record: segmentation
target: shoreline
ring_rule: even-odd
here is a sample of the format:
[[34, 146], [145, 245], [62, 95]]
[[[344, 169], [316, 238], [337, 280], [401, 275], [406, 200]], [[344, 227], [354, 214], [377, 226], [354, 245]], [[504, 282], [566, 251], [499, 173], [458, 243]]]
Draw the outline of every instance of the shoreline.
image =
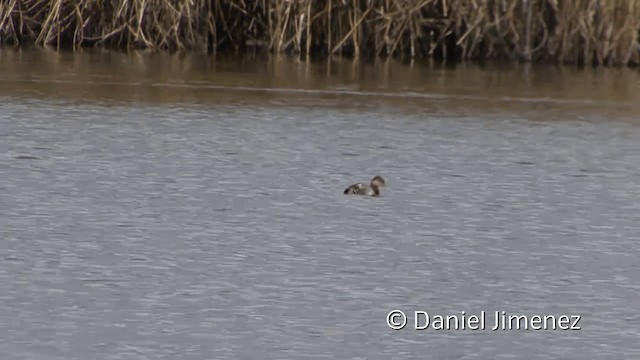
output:
[[179, 0], [146, 4], [141, 0], [124, 0], [116, 7], [110, 2], [101, 3], [97, 9], [95, 3], [83, 2], [77, 7], [60, 0], [27, 0], [0, 6], [0, 40], [0, 47], [52, 46], [58, 49], [77, 49], [89, 47], [102, 47], [112, 49], [150, 49], [164, 51], [196, 51], [212, 53], [247, 53], [258, 51], [321, 58], [333, 55], [372, 59], [376, 58], [431, 59], [447, 62], [498, 60], [595, 66], [640, 66], [640, 5], [633, 0], [623, 0], [616, 3], [593, 1], [579, 3], [539, 0], [505, 3], [497, 1], [479, 4], [466, 0], [425, 1], [421, 0], [396, 1], [392, 0], [355, 1], [347, 2], [332, 0], [307, 1], [263, 0], [239, 3], [232, 0], [195, 0], [191, 2]]

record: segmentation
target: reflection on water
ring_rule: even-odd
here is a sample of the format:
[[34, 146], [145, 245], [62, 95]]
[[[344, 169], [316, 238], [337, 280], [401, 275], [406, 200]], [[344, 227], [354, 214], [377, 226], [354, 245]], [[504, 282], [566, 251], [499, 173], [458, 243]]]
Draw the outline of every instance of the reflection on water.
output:
[[[345, 359], [434, 358], [527, 359], [638, 359], [640, 276], [640, 170], [637, 72], [622, 69], [570, 70], [565, 68], [487, 67], [470, 66], [452, 69], [431, 65], [337, 62], [312, 64], [272, 59], [210, 59], [206, 57], [107, 53], [77, 54], [3, 50], [0, 54], [0, 318], [0, 351], [5, 359], [242, 359], [246, 358]], [[386, 324], [386, 313], [395, 309], [451, 314], [503, 311], [519, 314], [581, 314], [581, 331], [392, 331]], [[368, 179], [377, 173], [389, 181], [378, 199], [342, 196], [345, 185]]]
[[317, 62], [299, 61], [292, 59], [259, 55], [240, 58], [212, 57], [201, 54], [175, 54], [136, 52], [128, 54], [100, 50], [72, 53], [37, 50], [0, 51], [0, 96], [5, 96], [112, 101], [195, 102], [213, 104], [226, 103], [285, 102], [293, 97], [308, 106], [321, 105], [351, 107], [353, 96], [374, 97], [383, 104], [406, 106], [428, 107], [436, 103], [448, 107], [473, 109], [479, 106], [488, 110], [502, 112], [525, 111], [532, 108], [545, 109], [554, 104], [564, 104], [566, 109], [611, 111], [612, 115], [633, 117], [640, 109], [640, 72], [632, 69], [580, 69], [547, 65], [507, 64], [461, 65], [454, 68], [432, 63], [403, 64], [393, 60], [364, 63], [339, 58]]

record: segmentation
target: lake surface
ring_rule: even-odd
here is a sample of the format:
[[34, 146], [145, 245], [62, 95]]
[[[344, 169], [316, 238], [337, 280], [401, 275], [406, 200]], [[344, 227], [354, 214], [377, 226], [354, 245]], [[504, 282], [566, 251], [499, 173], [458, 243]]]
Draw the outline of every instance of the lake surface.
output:
[[[264, 57], [210, 58], [202, 55], [124, 54], [107, 52], [59, 53], [42, 50], [0, 50], [0, 351], [5, 359], [631, 359], [640, 358], [640, 76], [637, 70], [605, 69], [595, 70], [517, 65], [457, 66], [348, 61], [308, 62]], [[491, 330], [494, 311], [526, 315], [581, 315], [580, 330]], [[414, 311], [425, 311], [432, 315], [488, 314], [486, 330], [414, 330]], [[368, 181], [375, 174], [388, 180], [380, 198], [347, 197], [341, 193], [348, 184]], [[396, 308], [408, 314], [408, 327], [396, 331], [387, 326], [387, 314]]]

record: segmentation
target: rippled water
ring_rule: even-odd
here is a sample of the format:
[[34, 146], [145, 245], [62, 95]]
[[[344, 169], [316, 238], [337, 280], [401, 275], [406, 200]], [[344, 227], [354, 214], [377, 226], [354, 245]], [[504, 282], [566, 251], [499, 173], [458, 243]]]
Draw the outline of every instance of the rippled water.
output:
[[[32, 83], [33, 77], [16, 78], [4, 73], [3, 83], [15, 85], [17, 95], [0, 97], [0, 323], [0, 351], [5, 359], [401, 359], [413, 358], [479, 359], [634, 359], [639, 357], [640, 237], [640, 128], [633, 103], [597, 99], [586, 102], [495, 98], [479, 92], [475, 103], [446, 95], [394, 95], [399, 105], [376, 93], [315, 92], [302, 94], [224, 88], [180, 102], [159, 102], [152, 96], [135, 103], [118, 98], [137, 85], [117, 86], [111, 101], [55, 95], [60, 83], [39, 80], [45, 96], [28, 96], [16, 83]], [[486, 312], [489, 327], [494, 310], [526, 315], [581, 314], [580, 331], [412, 330], [415, 310], [442, 315]], [[346, 197], [341, 191], [354, 181], [367, 181], [374, 175], [382, 175], [388, 180], [380, 198]], [[407, 329], [396, 331], [389, 329], [385, 316], [395, 308], [409, 314]]]

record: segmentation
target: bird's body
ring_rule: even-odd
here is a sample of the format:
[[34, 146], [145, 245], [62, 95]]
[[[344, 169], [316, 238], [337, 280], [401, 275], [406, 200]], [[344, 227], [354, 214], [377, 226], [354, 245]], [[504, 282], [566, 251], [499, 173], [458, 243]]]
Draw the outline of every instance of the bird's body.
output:
[[372, 197], [380, 195], [380, 190], [379, 188], [385, 185], [385, 181], [381, 176], [376, 176], [371, 180], [370, 184], [357, 183], [350, 186], [344, 190], [344, 195], [351, 195], [372, 196]]

